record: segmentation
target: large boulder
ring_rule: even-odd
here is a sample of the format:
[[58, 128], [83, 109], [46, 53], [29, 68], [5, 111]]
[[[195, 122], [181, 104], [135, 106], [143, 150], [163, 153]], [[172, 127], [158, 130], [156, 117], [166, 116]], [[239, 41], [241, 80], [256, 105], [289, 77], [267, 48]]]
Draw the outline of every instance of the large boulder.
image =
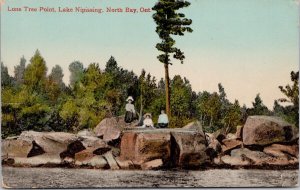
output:
[[120, 117], [113, 117], [109, 118], [106, 118], [104, 119], [95, 127], [94, 132], [96, 135], [96, 136], [101, 138], [105, 141], [107, 142], [115, 140], [120, 138], [121, 132], [124, 127], [125, 127], [122, 121], [122, 118]]
[[277, 117], [269, 116], [249, 116], [243, 128], [243, 143], [246, 145], [266, 145], [274, 143], [283, 142], [289, 142], [293, 141], [299, 137], [298, 134], [298, 129], [292, 125], [288, 123]]
[[203, 131], [182, 129], [158, 129], [154, 130], [148, 129], [144, 129], [142, 130], [136, 130], [124, 131], [121, 141], [121, 151], [120, 158], [123, 160], [131, 160], [136, 165], [142, 166], [141, 164], [157, 159], [161, 159], [165, 167], [166, 166], [175, 166], [184, 168], [191, 167], [197, 167], [207, 161], [206, 146], [206, 140]]
[[32, 142], [18, 139], [14, 139], [10, 140], [2, 140], [2, 144], [1, 142], [2, 148], [1, 147], [2, 152], [2, 159], [8, 158], [21, 157], [27, 157], [33, 147]]
[[208, 158], [206, 154], [206, 141], [205, 136], [203, 132], [195, 131], [172, 131], [171, 134], [171, 150], [172, 158], [171, 158], [175, 165], [176, 166], [184, 168], [195, 167], [197, 167], [206, 162]]
[[77, 139], [76, 135], [70, 133], [60, 132], [41, 132], [29, 131], [25, 131], [21, 133], [21, 134], [18, 138], [18, 140], [26, 141], [32, 143], [33, 141], [38, 145], [36, 146], [40, 148], [46, 153], [59, 155], [62, 152], [66, 150], [69, 144], [77, 140]]
[[170, 161], [170, 140], [171, 138], [170, 131], [162, 129], [153, 130], [145, 129], [143, 130], [137, 130], [125, 131], [122, 137], [121, 142], [121, 149], [120, 158], [123, 160], [132, 160], [135, 164], [139, 165], [146, 162], [156, 159], [161, 159], [165, 162]]

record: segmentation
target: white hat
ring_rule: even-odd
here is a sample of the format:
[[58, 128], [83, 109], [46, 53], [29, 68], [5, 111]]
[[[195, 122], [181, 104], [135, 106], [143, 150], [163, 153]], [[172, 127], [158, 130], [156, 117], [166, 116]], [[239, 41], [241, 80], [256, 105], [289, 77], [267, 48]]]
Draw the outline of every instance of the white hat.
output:
[[134, 101], [134, 100], [132, 96], [127, 96], [129, 97], [125, 100], [127, 101], [132, 100], [130, 101]]
[[146, 113], [144, 116], [145, 119], [148, 115], [151, 119], [152, 117], [151, 113]]

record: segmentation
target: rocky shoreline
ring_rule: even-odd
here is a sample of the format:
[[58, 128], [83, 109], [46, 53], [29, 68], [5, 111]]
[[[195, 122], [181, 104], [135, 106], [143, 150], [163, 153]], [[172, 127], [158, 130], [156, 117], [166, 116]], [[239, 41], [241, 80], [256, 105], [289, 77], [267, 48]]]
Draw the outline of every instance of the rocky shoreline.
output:
[[200, 122], [193, 122], [182, 128], [172, 129], [139, 129], [126, 125], [122, 117], [116, 118], [107, 118], [100, 122], [93, 131], [84, 130], [75, 134], [59, 132], [45, 132], [25, 131], [17, 137], [12, 137], [2, 140], [2, 166], [25, 167], [46, 167], [79, 168], [114, 170], [185, 170], [229, 169], [237, 169], [241, 168], [248, 169], [283, 170], [299, 169], [299, 140], [298, 129], [291, 125], [275, 117], [265, 116], [249, 116], [244, 127], [238, 127], [236, 134], [225, 134], [219, 131], [212, 134], [204, 133]]

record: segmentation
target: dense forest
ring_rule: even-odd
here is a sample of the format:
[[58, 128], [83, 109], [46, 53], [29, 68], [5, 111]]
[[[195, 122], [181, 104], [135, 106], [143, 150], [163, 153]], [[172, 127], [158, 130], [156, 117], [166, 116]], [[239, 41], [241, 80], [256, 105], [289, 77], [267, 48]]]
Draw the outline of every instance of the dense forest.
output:
[[[130, 95], [134, 97], [134, 102], [137, 112], [142, 113], [148, 112], [152, 113], [154, 122], [156, 122], [161, 109], [165, 109], [165, 83], [163, 79], [158, 80], [144, 69], [138, 74], [120, 67], [114, 57], [110, 57], [106, 64], [105, 68], [100, 68], [98, 63], [90, 63], [86, 69], [80, 61], [74, 61], [69, 65], [70, 77], [70, 82], [68, 86], [63, 82], [63, 69], [58, 65], [54, 66], [48, 76], [47, 74], [48, 68], [44, 59], [38, 49], [28, 63], [23, 56], [20, 60], [20, 64], [14, 67], [14, 76], [9, 75], [7, 67], [1, 62], [2, 129], [2, 137], [16, 135], [25, 130], [48, 131], [62, 131], [75, 132], [87, 128], [94, 128], [103, 118], [124, 115], [125, 111], [126, 98]], [[269, 110], [264, 104], [258, 93], [252, 103], [252, 107], [248, 108], [244, 105], [240, 105], [239, 101], [230, 102], [227, 98], [225, 90], [221, 83], [218, 84], [218, 92], [194, 92], [187, 78], [176, 75], [170, 80], [170, 102], [171, 114], [170, 127], [181, 127], [193, 120], [200, 120], [206, 132], [211, 132], [222, 128], [227, 132], [234, 131], [237, 125], [243, 125], [248, 115], [274, 115], [282, 118], [298, 127], [299, 91], [298, 85], [299, 75], [299, 71], [290, 73], [291, 85], [279, 86], [284, 98], [275, 100], [273, 110]], [[283, 106], [281, 102], [290, 102]]]

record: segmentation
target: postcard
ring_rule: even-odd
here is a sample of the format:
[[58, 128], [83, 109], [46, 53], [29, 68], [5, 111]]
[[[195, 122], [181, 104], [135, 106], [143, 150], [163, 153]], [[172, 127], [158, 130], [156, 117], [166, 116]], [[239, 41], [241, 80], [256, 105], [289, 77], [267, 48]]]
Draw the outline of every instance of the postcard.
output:
[[121, 188], [248, 187], [298, 187], [299, 148], [299, 1], [292, 0], [127, 0], [1, 0], [1, 138], [2, 188]]

